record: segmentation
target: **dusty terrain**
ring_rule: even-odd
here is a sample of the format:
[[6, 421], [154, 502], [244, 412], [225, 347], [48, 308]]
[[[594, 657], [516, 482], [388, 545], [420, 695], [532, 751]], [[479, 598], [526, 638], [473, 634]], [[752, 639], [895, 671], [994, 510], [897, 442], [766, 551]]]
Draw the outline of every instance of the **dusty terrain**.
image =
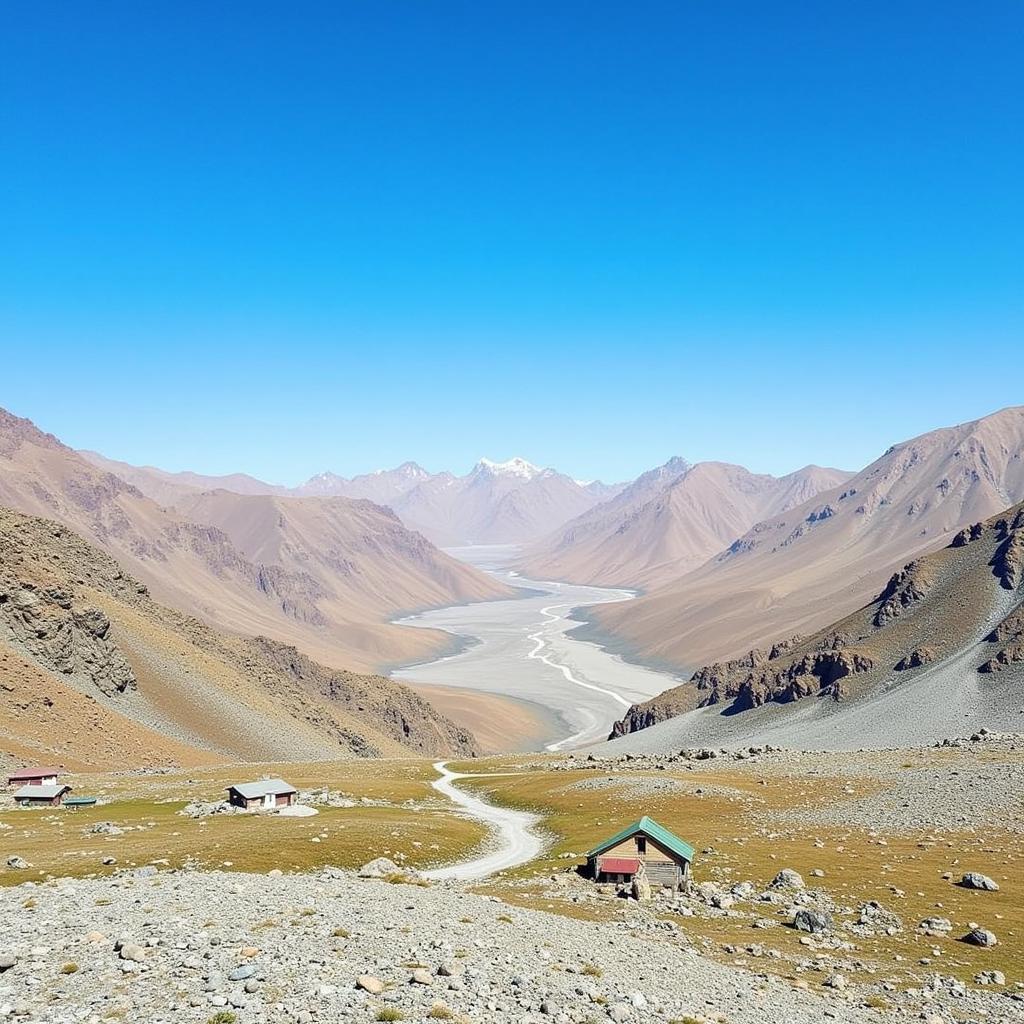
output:
[[444, 648], [445, 638], [433, 632], [405, 630], [389, 623], [396, 615], [435, 606], [491, 598], [504, 593], [495, 582], [438, 550], [420, 535], [404, 527], [390, 511], [366, 502], [310, 498], [297, 499], [218, 492], [201, 502], [197, 492], [185, 491], [196, 504], [195, 516], [157, 503], [121, 477], [99, 468], [30, 422], [0, 410], [0, 505], [59, 521], [114, 557], [161, 601], [225, 630], [268, 636], [296, 646], [327, 665], [374, 672], [395, 662], [429, 657]]
[[874, 602], [807, 638], [785, 639], [732, 661], [704, 666], [687, 682], [635, 707], [614, 727], [613, 736], [638, 736], [629, 749], [670, 750], [691, 742], [766, 742], [839, 747], [887, 746], [940, 739], [954, 722], [961, 728], [1018, 729], [1024, 707], [1021, 695], [1024, 659], [1024, 504], [1019, 504], [991, 519], [965, 528], [945, 548], [910, 563], [894, 574]]
[[293, 648], [265, 638], [249, 638], [223, 633], [154, 601], [145, 586], [122, 570], [117, 562], [58, 523], [0, 510], [0, 750], [29, 762], [52, 761], [65, 765], [123, 766], [307, 757], [379, 756], [409, 750], [429, 754], [475, 750], [473, 737], [439, 714], [417, 694], [389, 679], [326, 668]]
[[[600, 629], [612, 635], [636, 658], [689, 671], [711, 661], [737, 657], [745, 651], [797, 633], [809, 634], [863, 605], [877, 594], [891, 575], [911, 559], [947, 544], [961, 528], [994, 515], [1024, 498], [1024, 407], [1015, 407], [970, 423], [939, 430], [896, 445], [848, 481], [733, 537], [724, 550], [696, 570], [651, 588], [631, 607], [594, 609], [591, 617]], [[603, 556], [613, 560], [618, 546], [610, 542]]]
[[[0, 1002], [40, 1022], [119, 1017], [206, 1022], [222, 1011], [240, 1021], [357, 1020], [584, 1021], [991, 1021], [1019, 1021], [1024, 999], [1024, 903], [1017, 892], [1024, 849], [1024, 749], [1019, 738], [988, 737], [941, 747], [849, 754], [840, 765], [829, 755], [783, 750], [710, 756], [493, 758], [472, 767], [495, 775], [459, 783], [497, 802], [539, 812], [549, 844], [539, 859], [482, 883], [413, 885], [358, 878], [350, 871], [378, 854], [421, 869], [474, 855], [487, 840], [428, 787], [432, 769], [422, 760], [259, 766], [302, 787], [306, 803], [321, 800], [310, 788], [346, 795], [311, 818], [227, 814], [196, 819], [180, 813], [188, 800], [213, 800], [233, 776], [231, 768], [152, 774], [82, 775], [74, 785], [110, 801], [86, 812], [0, 810], [4, 850], [24, 858], [29, 868], [0, 868], [0, 902], [8, 927], [0, 951], [15, 963], [0, 974]], [[696, 845], [693, 893], [637, 902], [577, 876], [582, 851], [643, 810]], [[789, 925], [801, 907], [828, 914], [827, 931], [808, 935]], [[974, 924], [993, 930], [998, 944], [986, 950], [960, 941]], [[989, 876], [999, 889], [980, 892], [957, 883], [971, 871]], [[802, 875], [800, 886], [772, 886], [783, 867]], [[364, 974], [382, 982], [373, 994], [355, 983]], [[117, 941], [141, 946], [124, 960], [114, 948]], [[960, 782], [978, 777], [981, 789], [962, 789]]]

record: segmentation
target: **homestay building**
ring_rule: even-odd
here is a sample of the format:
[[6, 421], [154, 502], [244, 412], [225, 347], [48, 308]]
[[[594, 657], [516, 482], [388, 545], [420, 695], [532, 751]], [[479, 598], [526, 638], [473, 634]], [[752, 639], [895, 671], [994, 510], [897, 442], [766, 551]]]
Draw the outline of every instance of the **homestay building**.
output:
[[40, 785], [53, 786], [58, 784], [58, 769], [50, 767], [31, 767], [18, 770], [8, 777], [8, 787], [20, 787], [28, 785]]
[[12, 795], [18, 805], [23, 807], [42, 806], [59, 806], [63, 803], [65, 795], [71, 791], [71, 787], [65, 784], [31, 784], [23, 786]]
[[282, 779], [266, 779], [255, 782], [242, 783], [231, 786], [227, 789], [229, 804], [247, 809], [269, 809], [293, 805], [297, 798], [297, 790]]
[[644, 816], [600, 844], [587, 854], [589, 876], [597, 882], [630, 882], [639, 875], [644, 875], [652, 885], [682, 888], [689, 879], [694, 853], [693, 847], [649, 817]]

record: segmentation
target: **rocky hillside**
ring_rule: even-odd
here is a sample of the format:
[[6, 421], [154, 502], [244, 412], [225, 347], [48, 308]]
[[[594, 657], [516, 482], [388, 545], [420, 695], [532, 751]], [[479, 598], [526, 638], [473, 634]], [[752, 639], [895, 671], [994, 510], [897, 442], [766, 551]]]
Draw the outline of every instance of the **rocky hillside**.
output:
[[[887, 695], [930, 679], [943, 693], [949, 728], [956, 726], [954, 693], [964, 675], [983, 706], [990, 698], [993, 711], [1024, 713], [1024, 563], [1024, 506], [1024, 502], [997, 516], [958, 531], [946, 548], [912, 561], [895, 573], [872, 603], [807, 638], [794, 637], [750, 652], [739, 658], [710, 664], [696, 671], [688, 682], [634, 708], [613, 728], [613, 738], [640, 731], [701, 708], [733, 718], [734, 729], [742, 730], [743, 714], [767, 705], [786, 707], [811, 697], [831, 710], [835, 727], [842, 728], [842, 707], [869, 699], [882, 705]], [[944, 706], [921, 708], [920, 717], [943, 717]]]
[[0, 503], [29, 514], [56, 519], [112, 555], [164, 603], [196, 615], [218, 627], [248, 634], [260, 633], [297, 646], [322, 663], [364, 671], [438, 654], [449, 640], [443, 634], [394, 626], [389, 620], [410, 611], [502, 596], [508, 592], [492, 579], [446, 555], [415, 532], [404, 527], [391, 511], [368, 502], [200, 491], [175, 485], [173, 508], [159, 504], [121, 476], [99, 468], [34, 425], [0, 410]]
[[521, 564], [528, 575], [610, 586], [651, 587], [674, 579], [705, 562], [764, 517], [779, 514], [846, 480], [850, 473], [810, 466], [781, 478], [752, 473], [740, 466], [708, 461], [694, 465], [676, 457], [662, 466], [647, 472], [615, 496], [578, 516], [527, 551]]
[[655, 586], [633, 603], [596, 608], [590, 614], [597, 630], [616, 637], [619, 647], [642, 659], [688, 671], [703, 663], [736, 656], [748, 648], [769, 646], [779, 636], [811, 633], [873, 599], [896, 569], [921, 555], [945, 545], [965, 526], [984, 520], [1024, 498], [1024, 407], [1017, 406], [963, 425], [938, 430], [893, 446], [857, 475], [801, 504], [756, 523], [698, 569]]
[[303, 759], [409, 753], [473, 753], [473, 737], [435, 712], [418, 694], [386, 678], [330, 669], [278, 641], [224, 634], [192, 617], [163, 606], [112, 558], [58, 523], [0, 508], [0, 749], [15, 758], [102, 766], [232, 759], [245, 760]]

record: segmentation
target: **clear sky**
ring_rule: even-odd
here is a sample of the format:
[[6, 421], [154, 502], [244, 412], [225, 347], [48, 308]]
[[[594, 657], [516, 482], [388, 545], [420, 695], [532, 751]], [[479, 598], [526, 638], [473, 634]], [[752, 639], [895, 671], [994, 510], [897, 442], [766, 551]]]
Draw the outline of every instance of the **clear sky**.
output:
[[290, 484], [328, 467], [348, 475], [413, 458], [434, 471], [517, 454], [585, 478], [624, 479], [675, 454], [740, 462], [758, 471], [785, 472], [810, 461], [857, 469], [894, 441], [1024, 400], [1024, 4], [1009, 2], [536, 2], [125, 3], [84, 1], [72, 4], [6, 4], [0, 36], [0, 403], [72, 443], [131, 461], [211, 472], [242, 470]]

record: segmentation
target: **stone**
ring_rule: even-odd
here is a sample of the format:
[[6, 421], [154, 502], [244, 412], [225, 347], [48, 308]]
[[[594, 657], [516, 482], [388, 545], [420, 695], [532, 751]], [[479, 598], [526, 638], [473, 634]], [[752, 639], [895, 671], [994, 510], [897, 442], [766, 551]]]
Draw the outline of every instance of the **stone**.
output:
[[1002, 971], [994, 970], [978, 973], [974, 979], [976, 983], [984, 985], [991, 985], [1004, 986], [1006, 982], [1005, 976]]
[[243, 981], [248, 979], [255, 975], [257, 969], [255, 965], [249, 964], [245, 964], [232, 969], [227, 976], [229, 981]]
[[962, 941], [969, 944], [985, 948], [990, 948], [996, 945], [998, 940], [996, 936], [991, 930], [980, 927], [976, 927], [963, 937]]
[[805, 889], [805, 884], [803, 878], [796, 870], [785, 868], [778, 872], [770, 884], [770, 888], [775, 889]]
[[0, 973], [6, 972], [14, 967], [17, 961], [15, 956], [11, 954], [0, 954]]
[[433, 977], [430, 971], [425, 968], [417, 968], [412, 971], [411, 980], [412, 983], [422, 985], [431, 985], [433, 982]]
[[120, 946], [119, 955], [121, 960], [136, 963], [144, 962], [146, 958], [146, 952], [143, 946], [133, 943], [126, 943]]
[[632, 880], [630, 892], [633, 898], [638, 901], [650, 901], [652, 894], [650, 883], [645, 874], [640, 873], [634, 876]]
[[28, 862], [18, 855], [12, 855], [7, 858], [6, 864], [9, 869], [16, 870], [27, 870], [30, 866]]
[[391, 874], [398, 874], [402, 873], [398, 865], [393, 861], [385, 857], [379, 857], [361, 866], [357, 874], [361, 878], [372, 878], [376, 879], [383, 878]]
[[918, 928], [928, 934], [948, 934], [952, 929], [952, 922], [948, 919], [940, 917], [929, 917], [924, 919], [919, 923]]
[[815, 934], [819, 934], [831, 930], [831, 919], [827, 913], [809, 908], [800, 908], [794, 915], [793, 925], [797, 930]]
[[437, 970], [438, 975], [444, 977], [460, 977], [464, 972], [464, 968], [462, 964], [457, 961], [451, 961], [440, 964]]
[[608, 1017], [615, 1022], [622, 1022], [628, 1020], [633, 1014], [632, 1007], [627, 1003], [620, 1003], [611, 1004], [608, 1010]]
[[999, 885], [990, 877], [977, 872], [968, 872], [963, 875], [959, 884], [961, 887], [975, 890], [994, 891], [999, 891]]
[[823, 984], [830, 988], [841, 991], [845, 989], [848, 984], [844, 975], [837, 973], [827, 976]]
[[384, 992], [385, 988], [384, 982], [374, 976], [366, 975], [359, 975], [356, 980], [356, 987], [365, 991], [373, 995], [379, 995]]

